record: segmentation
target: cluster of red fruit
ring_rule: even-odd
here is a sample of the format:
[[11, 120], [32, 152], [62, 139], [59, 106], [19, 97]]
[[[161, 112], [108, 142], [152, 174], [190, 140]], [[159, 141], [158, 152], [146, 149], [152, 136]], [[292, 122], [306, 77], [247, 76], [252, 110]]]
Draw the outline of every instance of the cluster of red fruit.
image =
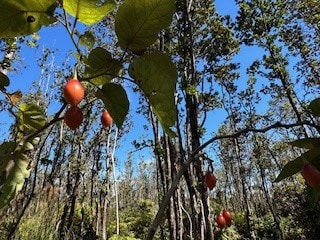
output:
[[[68, 127], [73, 130], [77, 129], [79, 127], [83, 120], [83, 114], [81, 110], [77, 105], [81, 102], [85, 95], [85, 90], [79, 80], [74, 78], [68, 81], [64, 88], [64, 97], [67, 103], [71, 104], [65, 113], [64, 118], [65, 122]], [[109, 113], [105, 110], [104, 111], [101, 116], [101, 122], [104, 126], [108, 127], [112, 125], [113, 120]]]
[[222, 229], [226, 227], [230, 227], [232, 223], [232, 216], [231, 212], [226, 209], [224, 209], [216, 218], [216, 222], [219, 228]]
[[301, 173], [305, 181], [308, 185], [312, 187], [316, 187], [320, 186], [320, 174], [319, 170], [316, 169], [312, 164], [308, 163], [306, 163], [303, 168]]

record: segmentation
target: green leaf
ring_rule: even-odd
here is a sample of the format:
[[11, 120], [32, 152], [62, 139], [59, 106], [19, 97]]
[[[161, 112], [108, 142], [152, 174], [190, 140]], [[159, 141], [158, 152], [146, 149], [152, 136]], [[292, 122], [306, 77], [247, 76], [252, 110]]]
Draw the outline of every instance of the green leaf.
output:
[[294, 160], [287, 163], [283, 168], [278, 176], [275, 180], [275, 182], [278, 182], [297, 173], [301, 171], [305, 163], [308, 162], [312, 163], [317, 169], [320, 163], [320, 153], [319, 149], [311, 149], [300, 156]]
[[290, 144], [290, 145], [302, 148], [310, 149], [317, 148], [319, 149], [320, 147], [320, 138], [308, 138], [304, 139], [299, 139], [294, 141], [288, 144]]
[[304, 165], [304, 161], [303, 158], [299, 157], [292, 161], [289, 161], [283, 168], [278, 176], [275, 180], [275, 182], [277, 182], [281, 181], [286, 178], [291, 176], [301, 171]]
[[314, 99], [309, 105], [309, 108], [314, 116], [320, 117], [320, 98], [316, 98], [318, 99]]
[[315, 188], [311, 187], [307, 185], [307, 189], [306, 187], [307, 193], [307, 199], [308, 203], [311, 207], [315, 207], [319, 199], [320, 195], [320, 191], [319, 187]]
[[2, 0], [0, 6], [0, 14], [1, 18], [0, 25], [0, 38], [11, 38], [22, 35], [28, 35], [32, 33], [36, 32], [44, 25], [48, 25], [53, 23], [57, 20], [53, 15], [54, 11], [56, 7], [56, 0], [21, 0], [17, 1], [9, 0]]
[[6, 76], [8, 75], [6, 75], [1, 72], [0, 73], [0, 89], [2, 89], [10, 84], [10, 81], [8, 77]]
[[0, 197], [0, 208], [1, 208], [7, 205], [17, 194], [22, 188], [24, 183], [25, 179], [29, 177], [30, 173], [30, 170], [28, 170], [29, 161], [27, 156], [24, 154], [18, 154], [15, 160], [11, 159], [9, 161], [7, 164], [11, 164], [11, 167], [10, 167], [8, 172], [4, 171], [1, 172], [0, 181], [0, 190], [1, 188]]
[[7, 164], [11, 158], [12, 154], [12, 152], [16, 146], [16, 143], [12, 142], [5, 142], [0, 145], [0, 173], [4, 170]]
[[18, 120], [19, 118], [19, 130], [25, 132], [23, 133], [28, 133], [33, 132], [38, 130], [45, 125], [46, 121], [46, 120], [43, 109], [37, 105], [35, 104], [28, 104], [24, 103], [19, 105]]
[[157, 51], [150, 54], [135, 58], [129, 67], [129, 74], [139, 86], [149, 101], [158, 119], [162, 125], [166, 133], [171, 137], [175, 136], [174, 132], [170, 128], [174, 126], [176, 119], [176, 109], [174, 96], [177, 78], [177, 71], [170, 58], [161, 52]]
[[29, 151], [34, 150], [34, 147], [32, 143], [28, 142], [26, 142], [23, 149], [26, 151]]
[[122, 63], [117, 60], [112, 58], [111, 53], [110, 53], [106, 50], [102, 48], [98, 47], [98, 48], [93, 49], [90, 53], [87, 59], [84, 61], [86, 65], [85, 71], [85, 75], [87, 78], [91, 78], [90, 81], [91, 82], [96, 85], [103, 85], [110, 82], [111, 80], [117, 76], [122, 68]]
[[89, 46], [87, 47], [91, 48], [93, 47], [95, 42], [95, 38], [91, 31], [87, 31], [82, 35], [81, 34], [80, 39], [79, 41], [80, 45], [85, 46]]
[[119, 129], [122, 125], [129, 110], [129, 103], [126, 92], [121, 85], [112, 83], [108, 83], [108, 84], [103, 85], [101, 90], [98, 90], [97, 94], [96, 94], [98, 98], [102, 99], [108, 111]]
[[126, 0], [119, 8], [116, 14], [115, 25], [115, 29], [118, 39], [120, 47], [126, 50], [139, 51], [148, 47], [156, 41], [158, 33], [163, 29], [169, 26], [172, 20], [172, 17], [175, 10], [175, 0]]
[[67, 13], [68, 12], [71, 15], [76, 18], [81, 22], [88, 25], [91, 25], [96, 23], [103, 19], [106, 15], [112, 11], [116, 5], [115, 1], [113, 0], [64, 0], [63, 3], [63, 7]]

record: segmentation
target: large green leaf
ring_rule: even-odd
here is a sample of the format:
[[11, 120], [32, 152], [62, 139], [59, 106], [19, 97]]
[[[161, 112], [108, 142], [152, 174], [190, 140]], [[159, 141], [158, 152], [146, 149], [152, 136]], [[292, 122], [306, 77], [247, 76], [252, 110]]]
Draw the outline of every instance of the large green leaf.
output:
[[320, 165], [320, 153], [319, 149], [311, 149], [300, 156], [294, 160], [287, 163], [283, 168], [278, 176], [275, 180], [275, 182], [278, 182], [297, 173], [301, 171], [305, 163], [308, 162], [312, 163], [313, 165], [319, 169]]
[[0, 38], [11, 38], [22, 35], [28, 35], [32, 33], [36, 32], [44, 25], [48, 25], [54, 23], [56, 20], [56, 18], [52, 16], [56, 6], [56, 1], [54, 0], [1, 0], [0, 7], [0, 14], [1, 18], [0, 25]]
[[94, 24], [98, 22], [109, 13], [113, 10], [116, 5], [115, 1], [113, 0], [64, 0], [63, 3], [63, 8], [71, 15], [76, 18], [81, 22], [85, 24], [90, 25]]
[[311, 109], [313, 115], [319, 117], [320, 117], [320, 98], [316, 98], [318, 99], [315, 99], [312, 101], [311, 102], [309, 105], [309, 109]]
[[308, 138], [304, 139], [299, 139], [294, 141], [290, 143], [290, 145], [302, 148], [310, 149], [317, 148], [320, 150], [320, 138]]
[[304, 163], [303, 159], [299, 157], [292, 161], [289, 161], [283, 168], [278, 176], [275, 180], [275, 182], [277, 182], [281, 181], [286, 178], [291, 176], [301, 171], [304, 165]]
[[116, 14], [115, 25], [115, 30], [118, 38], [119, 44], [125, 50], [139, 51], [146, 48], [156, 41], [158, 33], [163, 29], [169, 26], [172, 20], [172, 17], [175, 10], [175, 0], [126, 0], [119, 8]]
[[46, 120], [43, 109], [37, 105], [35, 104], [28, 104], [24, 103], [19, 105], [18, 120], [19, 118], [19, 130], [25, 133], [28, 133], [33, 132], [38, 130], [45, 125], [46, 121]]
[[84, 61], [86, 65], [85, 71], [85, 75], [87, 78], [91, 78], [90, 81], [91, 82], [96, 85], [103, 85], [110, 82], [111, 80], [117, 76], [122, 68], [122, 63], [117, 60], [112, 58], [111, 54], [106, 50], [103, 48], [100, 47], [93, 49], [90, 53], [87, 59]]
[[10, 81], [8, 77], [6, 76], [8, 75], [6, 75], [1, 72], [0, 73], [0, 89], [2, 89], [10, 84]]
[[9, 164], [11, 164], [11, 166], [7, 172], [2, 170], [1, 174], [0, 183], [0, 208], [1, 208], [8, 204], [17, 194], [22, 188], [24, 183], [25, 179], [29, 177], [30, 173], [30, 170], [28, 170], [29, 161], [27, 156], [24, 154], [19, 153], [15, 158], [16, 159], [10, 159], [8, 163]]
[[103, 85], [101, 90], [98, 90], [97, 94], [96, 94], [98, 98], [102, 99], [104, 103], [106, 106], [106, 108], [112, 117], [118, 128], [122, 128], [121, 127], [129, 110], [129, 103], [126, 92], [121, 85], [112, 83], [108, 83], [108, 84]]
[[174, 96], [177, 78], [177, 71], [170, 58], [161, 52], [157, 51], [150, 54], [135, 58], [129, 67], [129, 74], [136, 82], [144, 93], [152, 107], [158, 119], [169, 136], [174, 136], [175, 134], [170, 128], [174, 126], [176, 119], [176, 109]]

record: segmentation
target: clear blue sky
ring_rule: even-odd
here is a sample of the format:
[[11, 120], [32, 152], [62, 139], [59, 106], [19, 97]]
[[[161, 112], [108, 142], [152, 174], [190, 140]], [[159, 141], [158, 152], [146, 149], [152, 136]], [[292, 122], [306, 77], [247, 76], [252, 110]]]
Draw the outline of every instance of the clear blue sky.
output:
[[[39, 46], [41, 47], [37, 48], [23, 47], [21, 54], [23, 58], [23, 65], [19, 65], [20, 72], [10, 74], [11, 84], [8, 89], [8, 91], [12, 92], [16, 90], [20, 90], [25, 93], [29, 91], [33, 82], [38, 83], [41, 75], [41, 69], [37, 64], [36, 60], [41, 56], [42, 46], [55, 49], [54, 62], [55, 67], [60, 67], [66, 59], [67, 52], [74, 49], [68, 37], [65, 29], [61, 26], [57, 26], [53, 27], [43, 27], [39, 33], [40, 37]], [[128, 92], [131, 107], [130, 112], [133, 116], [135, 125], [129, 133], [121, 139], [120, 144], [122, 147], [117, 155], [125, 161], [127, 152], [127, 151], [132, 150], [131, 142], [135, 139], [137, 140], [147, 133], [142, 127], [142, 125], [147, 123], [145, 119], [135, 113], [138, 103], [137, 96], [131, 92]], [[236, 62], [240, 62], [243, 70], [241, 74], [245, 74], [245, 69], [255, 58], [264, 53], [253, 48], [242, 48], [241, 53], [234, 59]], [[209, 114], [208, 117], [207, 124], [208, 138], [211, 138], [211, 133], [215, 131], [219, 125], [225, 118], [226, 113], [222, 110], [216, 110]], [[229, 14], [234, 17], [238, 9], [237, 8], [233, 0], [215, 0], [218, 12], [222, 15]], [[11, 121], [10, 121], [6, 112], [0, 112], [0, 139], [6, 140]], [[50, 105], [49, 114], [53, 113], [60, 107], [60, 103]], [[151, 151], [138, 153], [147, 156], [143, 156], [146, 158], [150, 157]], [[49, 80], [49, 84], [52, 84], [54, 80], [54, 75]], [[244, 84], [247, 79], [243, 79]], [[137, 154], [136, 158], [140, 158]]]

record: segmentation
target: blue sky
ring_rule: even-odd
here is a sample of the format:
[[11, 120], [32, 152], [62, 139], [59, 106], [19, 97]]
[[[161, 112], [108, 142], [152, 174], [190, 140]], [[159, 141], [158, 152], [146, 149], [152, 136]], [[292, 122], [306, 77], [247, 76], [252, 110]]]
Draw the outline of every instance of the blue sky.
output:
[[[40, 48], [22, 47], [21, 55], [23, 58], [23, 64], [19, 65], [19, 69], [22, 71], [11, 73], [9, 75], [11, 83], [7, 90], [10, 92], [20, 90], [25, 93], [29, 92], [33, 82], [38, 83], [41, 75], [41, 69], [37, 64], [37, 59], [41, 56], [42, 50], [45, 47], [56, 49], [54, 56], [54, 66], [59, 68], [66, 59], [67, 52], [74, 49], [65, 29], [60, 24], [59, 26], [49, 27], [43, 27], [39, 33], [40, 37], [39, 44]], [[134, 139], [139, 140], [149, 133], [142, 128], [143, 124], [147, 124], [146, 120], [143, 117], [136, 114], [135, 110], [138, 106], [138, 102], [137, 95], [129, 91], [128, 94], [131, 106], [130, 112], [133, 117], [134, 122], [134, 126], [129, 133], [122, 138], [119, 143], [122, 147], [118, 150], [117, 155], [122, 159], [126, 159], [126, 155], [128, 151], [133, 149], [131, 143]], [[247, 67], [251, 64], [253, 60], [262, 55], [264, 51], [251, 47], [242, 47], [240, 54], [235, 57], [234, 62], [241, 62], [241, 80], [243, 88], [246, 82], [245, 69]], [[207, 139], [211, 137], [211, 133], [215, 131], [226, 116], [225, 110], [218, 109], [208, 114], [207, 125]], [[233, 18], [237, 12], [237, 7], [234, 0], [217, 0], [215, 1], [218, 13], [222, 15], [230, 14]], [[0, 112], [0, 139], [6, 139], [11, 122], [7, 112]], [[151, 154], [151, 150], [138, 152], [134, 158], [150, 158]], [[55, 104], [51, 104], [48, 110], [49, 114], [55, 113], [60, 106], [59, 101]], [[49, 79], [49, 86], [54, 82], [54, 75]], [[68, 61], [75, 61], [72, 57]], [[50, 62], [53, 58], [49, 58]]]

